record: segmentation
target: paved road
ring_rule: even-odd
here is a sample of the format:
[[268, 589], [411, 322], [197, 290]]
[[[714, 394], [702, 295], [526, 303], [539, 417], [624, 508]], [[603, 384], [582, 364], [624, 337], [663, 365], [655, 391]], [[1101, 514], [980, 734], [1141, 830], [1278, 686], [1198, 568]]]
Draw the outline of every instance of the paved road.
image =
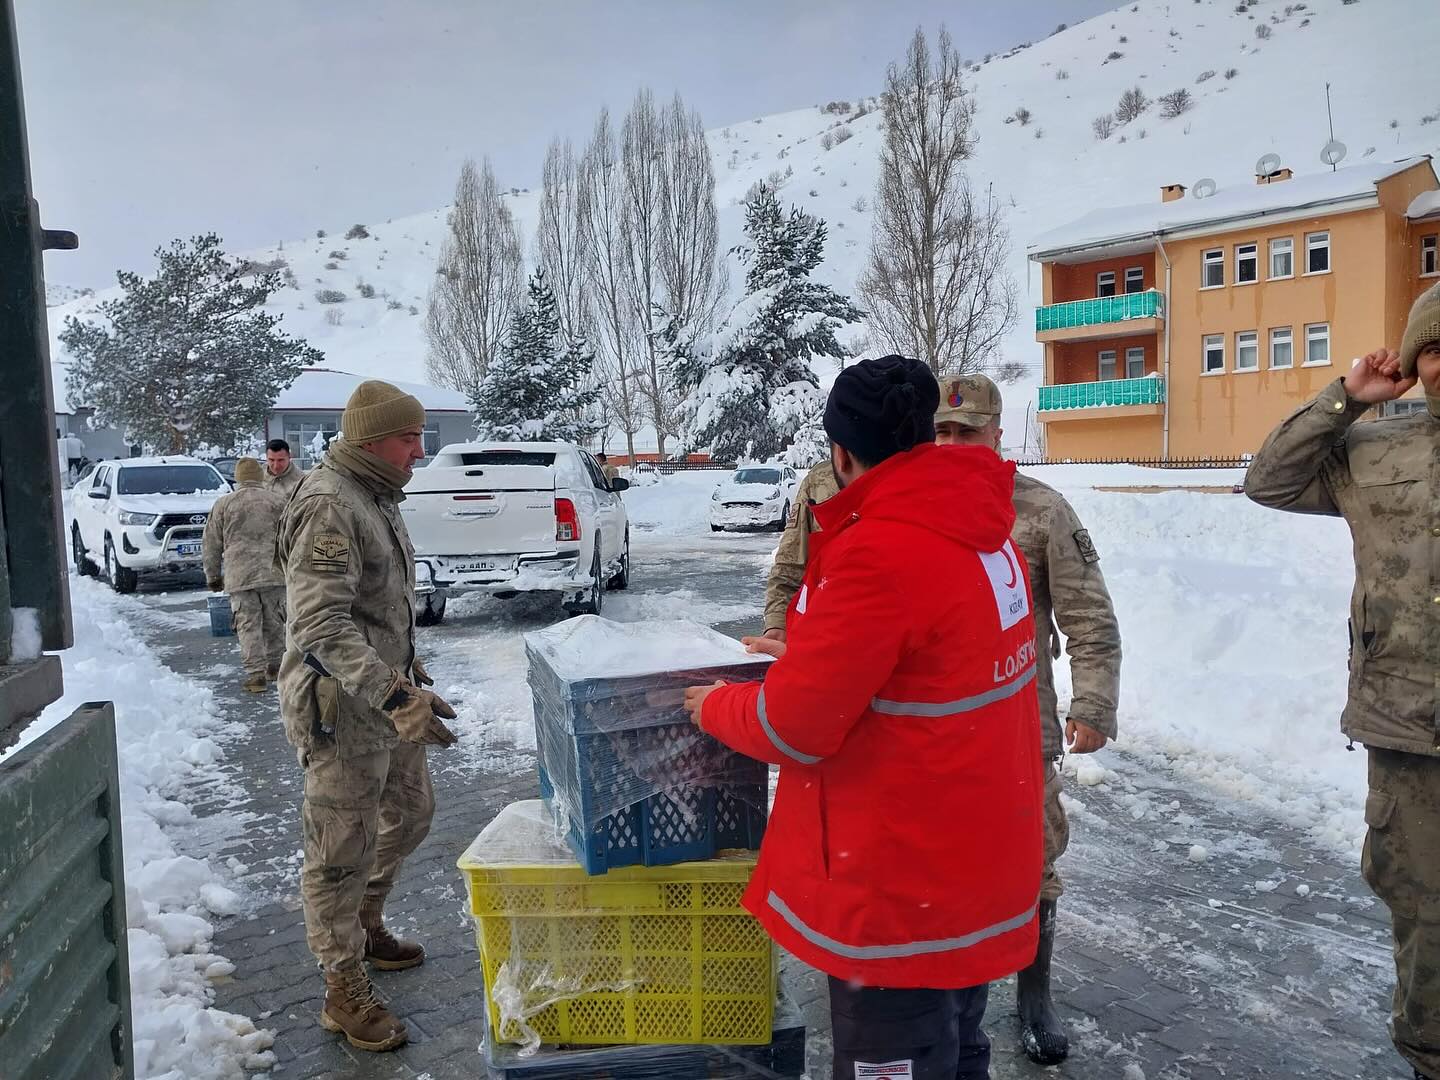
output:
[[[1013, 996], [1008, 986], [994, 988], [987, 1027], [996, 1043], [995, 1080], [1046, 1075], [1091, 1080], [1211, 1080], [1258, 1077], [1407, 1078], [1383, 1031], [1391, 969], [1385, 913], [1360, 882], [1351, 857], [1315, 847], [1305, 836], [1252, 807], [1200, 789], [1146, 764], [1144, 756], [1113, 749], [1101, 755], [1107, 779], [1097, 786], [1071, 786], [1074, 841], [1063, 867], [1071, 890], [1062, 903], [1056, 992], [1077, 1048], [1071, 1060], [1057, 1070], [1038, 1070], [1015, 1052]], [[243, 798], [221, 802], [203, 793], [189, 843], [196, 853], [238, 862], [237, 887], [252, 895], [254, 912], [219, 924], [215, 948], [238, 965], [233, 979], [217, 987], [216, 1002], [276, 1029], [277, 1075], [440, 1079], [484, 1075], [476, 1055], [482, 1004], [478, 967], [454, 858], [503, 804], [536, 795], [520, 633], [554, 621], [552, 605], [529, 599], [455, 603], [447, 625], [421, 632], [421, 649], [442, 690], [460, 706], [463, 745], [432, 757], [439, 808], [430, 838], [408, 865], [389, 910], [395, 928], [424, 939], [430, 959], [417, 971], [378, 975], [379, 984], [411, 1026], [412, 1043], [391, 1056], [359, 1055], [314, 1023], [323, 986], [304, 945], [297, 895], [299, 770], [281, 732], [274, 697], [243, 694], [234, 640], [208, 637], [200, 592], [149, 592], [134, 598], [134, 623], [174, 669], [216, 686], [220, 706], [249, 732], [228, 749], [227, 771]], [[640, 538], [635, 539], [635, 588], [612, 599], [608, 613], [621, 619], [695, 617], [733, 634], [750, 629], [758, 616], [771, 537]], [[808, 1075], [829, 1077], [829, 1041], [823, 980], [792, 960], [784, 974], [809, 1023]]]

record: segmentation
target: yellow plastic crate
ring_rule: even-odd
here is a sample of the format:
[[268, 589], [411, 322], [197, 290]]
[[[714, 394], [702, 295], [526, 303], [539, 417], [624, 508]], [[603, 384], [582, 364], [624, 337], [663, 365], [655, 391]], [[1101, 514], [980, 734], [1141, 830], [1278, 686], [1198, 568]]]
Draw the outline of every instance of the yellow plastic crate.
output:
[[466, 879], [486, 987], [490, 1022], [500, 1041], [588, 1045], [621, 1044], [764, 1044], [771, 1039], [776, 988], [776, 960], [772, 942], [759, 923], [739, 906], [757, 858], [753, 852], [730, 853], [711, 861], [652, 868], [633, 866], [592, 878], [577, 863], [541, 801], [508, 806], [466, 851], [457, 864]]

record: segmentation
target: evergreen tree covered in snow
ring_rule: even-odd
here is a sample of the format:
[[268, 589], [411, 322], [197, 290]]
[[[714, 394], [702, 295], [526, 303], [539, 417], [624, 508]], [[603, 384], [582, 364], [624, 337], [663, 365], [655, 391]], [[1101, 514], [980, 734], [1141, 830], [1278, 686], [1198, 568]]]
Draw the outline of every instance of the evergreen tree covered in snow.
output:
[[823, 221], [795, 208], [783, 212], [773, 189], [761, 184], [747, 201], [745, 232], [751, 244], [738, 252], [746, 268], [746, 294], [733, 308], [722, 327], [700, 347], [677, 328], [667, 328], [669, 361], [677, 384], [686, 395], [682, 410], [688, 449], [707, 448], [721, 460], [767, 459], [789, 446], [798, 431], [820, 411], [824, 398], [809, 362], [816, 357], [841, 358], [846, 354], [836, 338], [836, 329], [865, 317], [849, 298], [809, 277], [823, 260], [826, 229]]
[[124, 295], [98, 305], [103, 322], [83, 322], [71, 315], [59, 336], [69, 360], [68, 394], [72, 402], [94, 407], [96, 424], [120, 428], [130, 438], [169, 453], [183, 453], [201, 446], [232, 449], [263, 427], [278, 394], [292, 383], [305, 366], [320, 363], [324, 355], [301, 340], [277, 331], [281, 317], [261, 310], [271, 294], [283, 286], [279, 271], [254, 274], [254, 268], [226, 257], [216, 234], [205, 234], [188, 242], [177, 240], [155, 252], [160, 267], [153, 279], [125, 270], [116, 274]]
[[504, 346], [471, 399], [480, 438], [497, 441], [559, 441], [585, 443], [597, 429], [592, 417], [600, 392], [589, 380], [594, 354], [582, 341], [569, 340], [561, 333], [558, 303], [543, 270], [537, 270], [528, 281], [528, 305], [513, 314]]

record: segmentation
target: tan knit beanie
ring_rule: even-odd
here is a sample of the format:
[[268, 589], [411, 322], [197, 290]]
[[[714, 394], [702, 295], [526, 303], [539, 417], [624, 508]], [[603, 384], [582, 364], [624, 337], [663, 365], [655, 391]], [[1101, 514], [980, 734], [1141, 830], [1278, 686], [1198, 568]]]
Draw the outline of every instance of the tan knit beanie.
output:
[[1419, 354], [1426, 345], [1440, 341], [1440, 284], [1436, 284], [1419, 296], [1410, 311], [1400, 350], [1401, 374], [1407, 378], [1415, 374]]
[[259, 461], [251, 458], [240, 458], [236, 464], [234, 474], [236, 483], [253, 482], [261, 482], [263, 478], [263, 470]]
[[341, 418], [341, 429], [345, 440], [353, 446], [358, 446], [404, 432], [424, 428], [426, 416], [422, 403], [416, 398], [383, 381], [371, 380], [360, 384], [351, 395]]

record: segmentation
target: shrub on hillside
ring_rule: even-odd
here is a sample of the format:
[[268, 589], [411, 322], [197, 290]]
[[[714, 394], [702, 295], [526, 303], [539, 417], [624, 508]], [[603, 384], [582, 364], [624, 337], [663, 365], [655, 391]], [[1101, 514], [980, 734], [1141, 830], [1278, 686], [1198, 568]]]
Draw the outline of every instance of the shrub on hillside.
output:
[[368, 230], [364, 225], [358, 224], [353, 224], [347, 231], [345, 235], [345, 239], [352, 240], [369, 238], [370, 234]]
[[1270, 26], [1262, 23], [1257, 25], [1254, 29], [1255, 37], [1260, 40], [1267, 40], [1271, 37], [1273, 32]]
[[1188, 111], [1193, 104], [1193, 98], [1188, 89], [1181, 88], [1161, 96], [1160, 101], [1162, 119], [1172, 119], [1178, 117]]
[[315, 296], [316, 301], [322, 304], [335, 304], [345, 302], [348, 298], [344, 292], [334, 289], [321, 289], [316, 291]]
[[1231, 80], [1238, 75], [1238, 69], [1233, 67], [1226, 70], [1224, 76], [1226, 80]]
[[376, 290], [374, 286], [362, 280], [357, 282], [357, 292], [362, 298], [369, 299], [375, 298], [376, 294]]
[[1127, 123], [1139, 117], [1148, 109], [1150, 102], [1140, 87], [1136, 86], [1123, 93], [1115, 111], [1115, 119], [1122, 124]]
[[335, 326], [340, 326], [343, 321], [344, 314], [343, 310], [336, 308], [332, 308], [326, 312], [325, 318], [328, 325]]
[[1207, 70], [1199, 75], [1196, 80], [1197, 85], [1205, 82], [1213, 78], [1217, 73], [1213, 70]]
[[1057, 69], [1055, 76], [1056, 79], [1061, 81], [1068, 80], [1070, 76], [1067, 69], [1061, 69]]
[[1122, 58], [1124, 54], [1118, 51], [1112, 51], [1107, 56], [1105, 62], [1117, 61]]
[[1105, 114], [1095, 118], [1092, 122], [1092, 130], [1096, 138], [1101, 141], [1108, 139], [1114, 130], [1115, 122], [1113, 116]]
[[390, 298], [386, 303], [387, 310], [400, 310], [405, 306], [398, 301]]
[[324, 264], [324, 268], [328, 270], [339, 270], [339, 264], [334, 261], [330, 261]]
[[1014, 117], [1022, 126], [1028, 126], [1034, 116], [1028, 108], [1022, 106], [1014, 112]]
[[316, 234], [316, 239], [322, 239], [326, 238], [327, 234], [324, 229], [317, 229]]
[[837, 146], [847, 141], [853, 137], [853, 132], [849, 127], [842, 124], [833, 131], [833, 145]]

